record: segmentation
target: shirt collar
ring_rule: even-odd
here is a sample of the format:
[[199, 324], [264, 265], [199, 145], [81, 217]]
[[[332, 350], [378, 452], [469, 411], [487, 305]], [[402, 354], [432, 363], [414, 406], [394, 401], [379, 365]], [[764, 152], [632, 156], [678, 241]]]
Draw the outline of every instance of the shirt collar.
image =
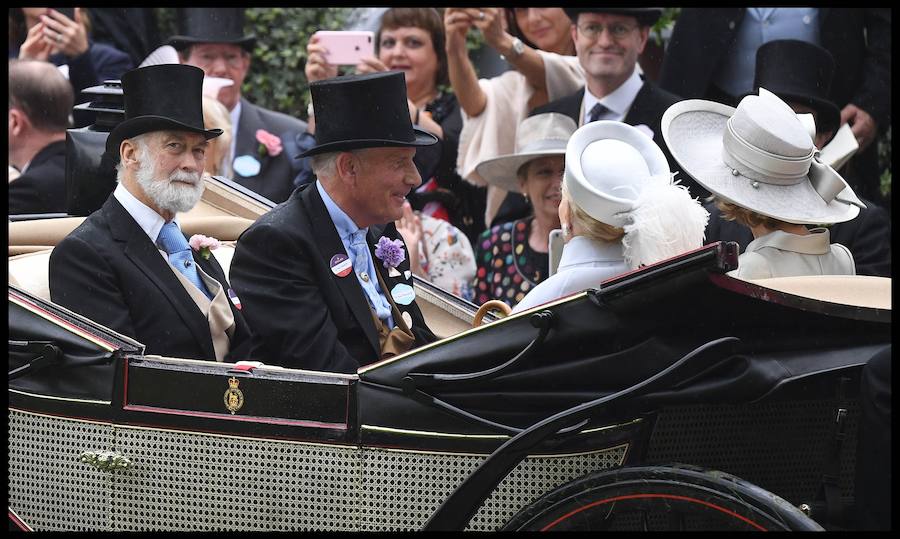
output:
[[575, 236], [566, 243], [561, 256], [557, 272], [561, 271], [567, 267], [574, 267], [590, 262], [622, 262], [624, 258], [622, 242], [607, 242], [595, 241], [583, 236]]
[[753, 240], [744, 251], [757, 251], [765, 247], [771, 247], [783, 250], [806, 254], [819, 255], [826, 254], [830, 248], [830, 234], [828, 228], [812, 228], [807, 235], [799, 235], [777, 230]]
[[592, 108], [598, 102], [607, 107], [617, 118], [609, 118], [622, 121], [630, 108], [634, 100], [644, 83], [636, 67], [629, 78], [615, 90], [601, 99], [591, 93], [587, 86], [585, 86], [584, 108], [585, 116], [584, 121], [587, 122]]
[[357, 231], [360, 230], [367, 233], [367, 228], [362, 229], [356, 225], [354, 221], [344, 212], [330, 196], [318, 180], [316, 180], [315, 185], [321, 197], [341, 239], [345, 243], [349, 244], [350, 236]]
[[239, 123], [242, 107], [240, 98], [234, 108], [229, 112], [231, 121], [231, 134], [230, 155], [234, 158], [235, 156], [237, 135], [239, 127]]
[[[122, 184], [119, 182], [114, 192], [114, 196], [148, 236], [155, 245], [162, 227], [165, 223], [163, 217], [140, 201]], [[173, 219], [177, 223], [177, 220]]]

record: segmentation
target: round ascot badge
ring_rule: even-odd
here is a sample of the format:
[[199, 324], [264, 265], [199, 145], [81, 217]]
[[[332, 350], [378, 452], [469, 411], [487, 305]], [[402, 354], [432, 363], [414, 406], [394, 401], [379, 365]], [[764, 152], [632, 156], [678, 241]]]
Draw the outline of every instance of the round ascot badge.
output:
[[406, 284], [401, 283], [396, 285], [391, 291], [391, 294], [395, 302], [402, 305], [408, 305], [412, 303], [415, 298], [415, 293], [413, 288]]
[[244, 177], [252, 177], [257, 175], [261, 169], [261, 164], [257, 159], [250, 155], [243, 155], [236, 158], [233, 163], [233, 171]]
[[347, 255], [340, 253], [333, 256], [330, 261], [330, 267], [332, 272], [339, 277], [346, 277], [352, 270], [352, 263]]

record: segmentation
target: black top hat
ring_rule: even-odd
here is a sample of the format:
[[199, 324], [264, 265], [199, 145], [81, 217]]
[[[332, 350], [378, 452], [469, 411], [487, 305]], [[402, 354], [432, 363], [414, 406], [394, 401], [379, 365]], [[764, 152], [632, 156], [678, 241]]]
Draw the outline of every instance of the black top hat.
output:
[[663, 8], [625, 8], [603, 7], [597, 7], [595, 8], [563, 8], [565, 12], [573, 22], [577, 24], [579, 14], [584, 13], [605, 13], [630, 16], [635, 17], [641, 25], [647, 26], [651, 26], [662, 16]]
[[817, 111], [817, 129], [821, 131], [835, 131], [840, 125], [840, 112], [837, 106], [828, 98], [835, 70], [835, 63], [833, 57], [826, 49], [804, 41], [796, 40], [775, 40], [764, 44], [757, 49], [754, 88], [757, 92], [761, 86], [787, 101], [796, 101], [804, 104]]
[[311, 83], [310, 89], [316, 123], [316, 145], [303, 153], [301, 157], [330, 152], [376, 147], [395, 147], [428, 146], [436, 143], [438, 139], [430, 133], [414, 128], [409, 116], [404, 72], [390, 71], [369, 74], [337, 77]]
[[126, 72], [122, 77], [122, 86], [124, 94], [125, 119], [112, 130], [106, 142], [106, 150], [117, 156], [119, 147], [122, 141], [148, 132], [164, 130], [183, 130], [202, 134], [208, 139], [217, 137], [224, 132], [220, 129], [205, 129], [202, 108], [202, 86], [204, 75], [203, 71], [196, 67], [184, 64], [161, 64], [136, 69]]
[[172, 36], [167, 43], [176, 49], [181, 50], [193, 44], [200, 43], [224, 43], [237, 45], [252, 53], [255, 43], [255, 35], [244, 36], [244, 8], [182, 8], [178, 10], [179, 16], [179, 35]]

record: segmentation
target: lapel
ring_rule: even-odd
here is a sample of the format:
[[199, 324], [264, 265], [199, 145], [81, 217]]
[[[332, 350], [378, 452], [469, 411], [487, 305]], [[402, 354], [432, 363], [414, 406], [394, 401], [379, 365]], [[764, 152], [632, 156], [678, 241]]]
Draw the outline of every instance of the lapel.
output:
[[582, 111], [586, 87], [582, 87], [581, 90], [564, 99], [560, 104], [560, 112], [568, 116], [574, 120], [577, 126], [582, 127], [584, 119]]
[[113, 239], [125, 244], [124, 253], [146, 277], [150, 281], [159, 289], [178, 314], [182, 321], [200, 345], [207, 357], [215, 357], [208, 323], [190, 296], [172, 272], [172, 269], [159, 253], [154, 243], [150, 241], [146, 234], [114, 197], [110, 197], [103, 209], [107, 214]]
[[249, 155], [258, 160], [260, 164], [260, 169], [259, 173], [248, 178], [260, 178], [264, 176], [268, 165], [273, 159], [266, 154], [260, 155], [259, 148], [259, 143], [256, 139], [256, 134], [257, 130], [266, 128], [260, 116], [258, 108], [242, 97], [241, 100], [241, 111], [235, 145], [235, 154], [234, 158], [244, 155]]
[[227, 292], [232, 289], [227, 280], [221, 267], [216, 260], [212, 253], [207, 261], [197, 252], [192, 250], [192, 256], [196, 264], [205, 271], [208, 275], [212, 277], [220, 283], [224, 290], [233, 315], [235, 320], [236, 332], [237, 336], [237, 328], [241, 327], [243, 323], [243, 316], [239, 310], [238, 311]]
[[359, 283], [353, 272], [344, 277], [339, 277], [331, 271], [330, 261], [334, 255], [339, 254], [348, 255], [316, 187], [314, 182], [306, 185], [301, 194], [301, 199], [306, 206], [310, 221], [310, 231], [314, 233], [314, 241], [317, 246], [322, 262], [328, 269], [328, 275], [333, 279], [348, 305], [358, 325], [362, 328], [374, 351], [376, 357], [380, 357], [380, 347], [377, 330], [374, 326], [372, 319], [371, 308]]
[[[375, 247], [382, 236], [392, 239], [398, 239], [399, 235], [393, 223], [369, 227], [367, 239], [374, 265], [381, 278], [384, 285], [384, 293], [395, 312], [399, 315], [404, 312], [410, 312], [414, 303], [408, 305], [400, 306], [395, 302], [392, 291], [397, 284], [405, 284], [413, 288], [412, 275], [410, 269], [409, 254], [404, 243], [404, 259], [397, 267], [398, 275], [391, 276], [389, 270], [385, 268], [382, 261], [375, 256]], [[394, 319], [395, 325], [400, 325], [399, 320]], [[409, 278], [405, 277], [408, 273]], [[409, 324], [411, 330], [412, 324]]]
[[[623, 120], [624, 123], [631, 125], [638, 125], [643, 124], [652, 126], [652, 121], [648, 123], [648, 118], [650, 86], [647, 82], [644, 83], [632, 102], [628, 112]], [[654, 131], [654, 138], [656, 138], [656, 134]]]

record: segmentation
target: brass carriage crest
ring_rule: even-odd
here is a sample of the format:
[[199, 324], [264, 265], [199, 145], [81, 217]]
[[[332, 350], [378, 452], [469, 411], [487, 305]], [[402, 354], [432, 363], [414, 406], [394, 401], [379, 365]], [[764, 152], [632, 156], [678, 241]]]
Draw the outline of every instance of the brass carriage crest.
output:
[[224, 394], [224, 403], [226, 408], [234, 415], [243, 405], [244, 401], [244, 396], [242, 392], [238, 387], [240, 382], [237, 378], [231, 377], [228, 381], [229, 387]]

